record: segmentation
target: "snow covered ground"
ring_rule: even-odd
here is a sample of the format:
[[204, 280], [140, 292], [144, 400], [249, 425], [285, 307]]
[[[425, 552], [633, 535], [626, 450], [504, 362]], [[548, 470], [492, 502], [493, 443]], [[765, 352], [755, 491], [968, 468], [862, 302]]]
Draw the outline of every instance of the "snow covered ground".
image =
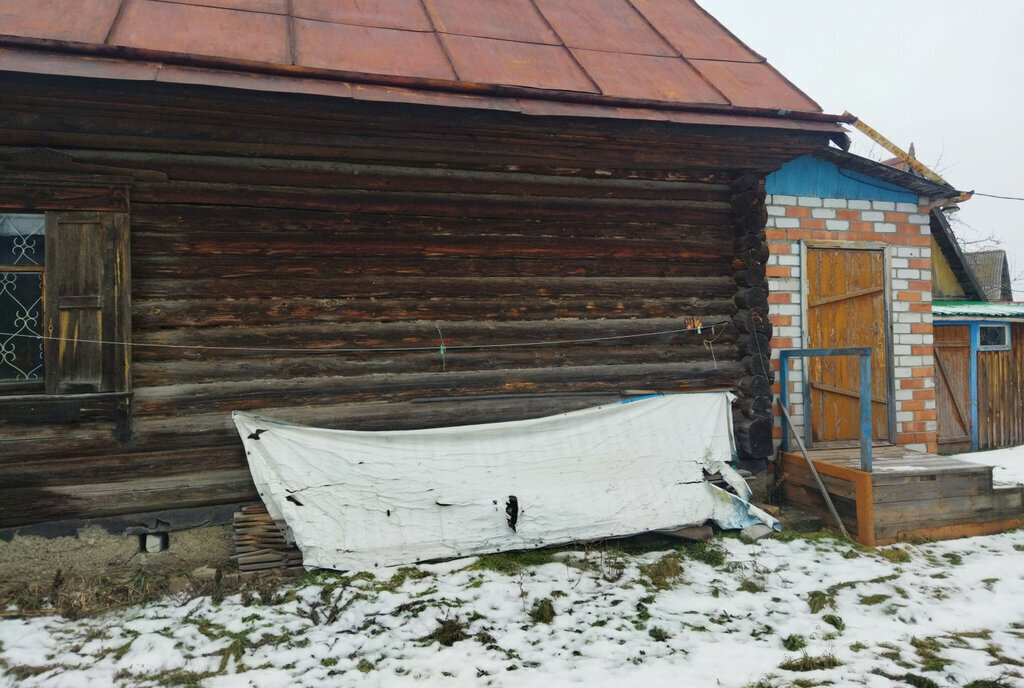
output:
[[377, 577], [316, 573], [277, 591], [237, 595], [216, 603], [210, 598], [179, 598], [76, 621], [53, 617], [0, 620], [0, 686], [203, 686], [209, 688], [311, 686], [588, 686], [810, 686], [815, 685], [1024, 686], [1024, 531], [992, 536], [868, 551], [827, 536], [747, 543], [732, 537], [657, 552], [627, 553], [605, 546], [584, 550], [507, 555], [392, 571]]
[[[265, 586], [218, 601], [210, 597], [171, 596], [159, 602], [73, 621], [56, 616], [0, 619], [0, 687], [200, 686], [207, 688], [318, 686], [489, 686], [522, 688], [582, 685], [588, 688], [710, 686], [769, 688], [788, 686], [1024, 686], [1024, 530], [999, 535], [869, 550], [829, 536], [783, 536], [751, 544], [723, 536], [708, 543], [640, 545], [614, 542], [582, 548], [495, 556], [353, 576], [320, 571], [279, 587]], [[1024, 483], [1024, 448], [962, 456], [998, 466], [997, 480]]]

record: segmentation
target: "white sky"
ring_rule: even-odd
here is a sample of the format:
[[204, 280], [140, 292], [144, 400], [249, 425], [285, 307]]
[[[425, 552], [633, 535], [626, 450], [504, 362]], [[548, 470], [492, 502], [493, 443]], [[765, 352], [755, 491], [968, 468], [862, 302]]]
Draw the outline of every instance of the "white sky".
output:
[[[973, 3], [956, 0], [862, 0], [854, 4], [816, 0], [698, 0], [702, 6], [821, 105], [826, 112], [838, 114], [847, 109], [904, 149], [915, 142], [917, 157], [958, 189], [1001, 195], [1024, 197], [1024, 147], [1019, 126], [1024, 117], [1024, 0], [989, 0]], [[976, 197], [963, 205], [954, 229], [968, 241], [993, 235], [1008, 253], [1012, 277], [1024, 272], [1024, 202]], [[852, 152], [876, 159], [892, 157], [860, 133], [855, 133]], [[1016, 298], [1023, 298], [1023, 278], [1014, 284]]]

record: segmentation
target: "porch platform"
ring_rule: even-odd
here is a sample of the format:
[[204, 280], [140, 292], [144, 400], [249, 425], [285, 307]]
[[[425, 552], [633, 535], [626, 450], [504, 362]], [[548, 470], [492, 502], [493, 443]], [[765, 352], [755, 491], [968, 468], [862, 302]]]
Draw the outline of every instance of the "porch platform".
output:
[[[860, 471], [860, 457], [858, 448], [810, 450], [810, 455], [848, 532], [857, 541], [869, 547], [914, 538], [944, 539], [1001, 532], [1024, 525], [1024, 487], [993, 485], [991, 467], [933, 454], [912, 451], [896, 446], [873, 447], [873, 472]], [[799, 452], [781, 452], [778, 469], [781, 489], [785, 501], [816, 513], [833, 526], [833, 521], [805, 460]]]

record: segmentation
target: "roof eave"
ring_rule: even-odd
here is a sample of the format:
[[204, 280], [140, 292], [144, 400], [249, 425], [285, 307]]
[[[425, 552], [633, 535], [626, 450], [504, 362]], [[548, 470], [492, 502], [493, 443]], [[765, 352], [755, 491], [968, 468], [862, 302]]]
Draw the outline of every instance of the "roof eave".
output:
[[832, 148], [827, 148], [815, 152], [814, 155], [840, 166], [862, 173], [893, 185], [901, 187], [926, 197], [931, 201], [943, 200], [958, 197], [963, 193], [952, 187], [940, 184], [916, 175], [845, 151]]
[[108, 59], [112, 67], [117, 64], [151, 64], [157, 70], [168, 65], [206, 70], [211, 77], [209, 85], [221, 85], [214, 76], [219, 72], [248, 74], [255, 78], [262, 77], [290, 78], [296, 81], [296, 93], [304, 92], [299, 81], [308, 80], [429, 92], [439, 97], [479, 96], [511, 100], [520, 99], [557, 103], [570, 106], [616, 108], [626, 110], [648, 110], [730, 118], [747, 118], [785, 123], [782, 128], [801, 128], [828, 133], [834, 140], [841, 141], [846, 135], [839, 123], [847, 123], [849, 118], [817, 112], [698, 103], [685, 103], [617, 97], [591, 93], [413, 77], [374, 74], [259, 62], [212, 56], [202, 56], [114, 45], [83, 43], [0, 34], [0, 49], [23, 58], [18, 67], [4, 70], [28, 73], [53, 73], [38, 66], [33, 69], [32, 56], [38, 57], [37, 63], [61, 57], [68, 65], [78, 61], [88, 62], [94, 78], [126, 78], [111, 68], [109, 75], [104, 75], [101, 62]]

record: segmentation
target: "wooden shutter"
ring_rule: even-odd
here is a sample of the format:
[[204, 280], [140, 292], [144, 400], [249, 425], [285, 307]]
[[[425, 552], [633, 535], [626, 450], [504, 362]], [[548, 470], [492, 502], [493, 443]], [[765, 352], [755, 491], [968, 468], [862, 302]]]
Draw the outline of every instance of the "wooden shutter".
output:
[[47, 240], [44, 298], [44, 329], [46, 336], [56, 338], [46, 341], [45, 362], [46, 392], [50, 394], [127, 391], [129, 384], [129, 354], [127, 345], [130, 329], [128, 234], [128, 217], [126, 213], [96, 212], [47, 212], [46, 234]]

